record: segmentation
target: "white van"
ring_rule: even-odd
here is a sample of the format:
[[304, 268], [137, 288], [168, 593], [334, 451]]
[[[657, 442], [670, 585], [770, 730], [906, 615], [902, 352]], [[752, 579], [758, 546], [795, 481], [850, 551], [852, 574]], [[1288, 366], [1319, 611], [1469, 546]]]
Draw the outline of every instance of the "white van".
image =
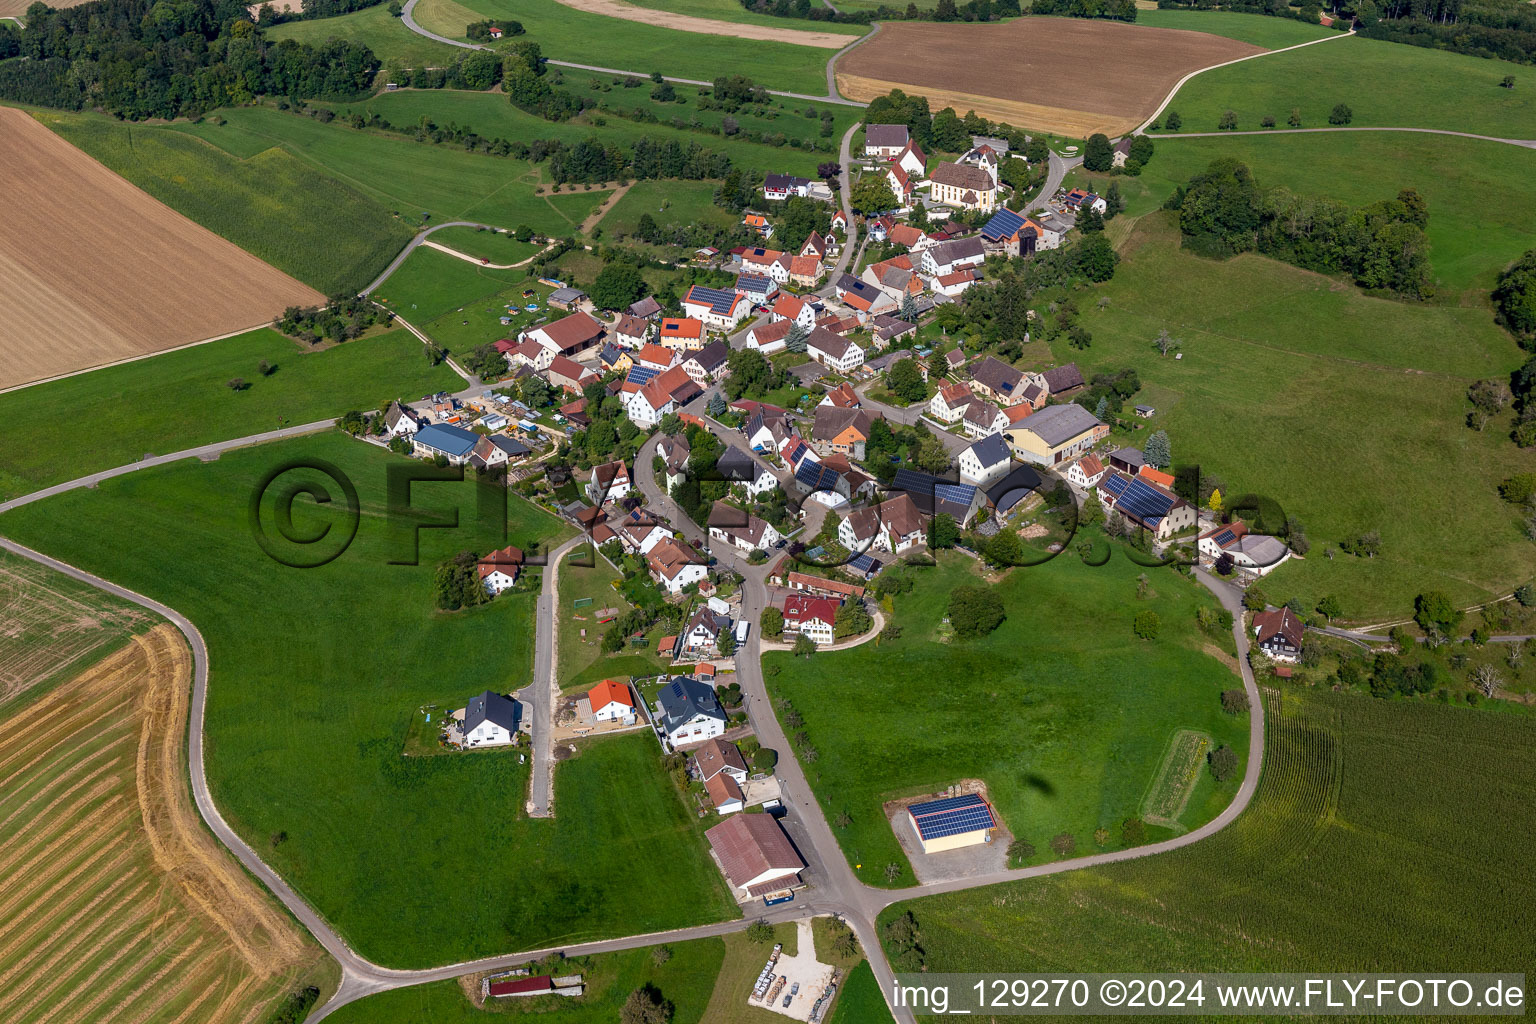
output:
[[751, 623], [746, 620], [739, 620], [735, 626], [735, 637], [738, 647], [746, 642], [749, 632]]

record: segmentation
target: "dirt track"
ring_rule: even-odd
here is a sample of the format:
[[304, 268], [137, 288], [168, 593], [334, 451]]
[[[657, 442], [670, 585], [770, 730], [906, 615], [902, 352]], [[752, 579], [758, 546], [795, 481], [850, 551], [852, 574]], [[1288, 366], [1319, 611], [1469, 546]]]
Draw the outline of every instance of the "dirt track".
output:
[[161, 625], [0, 723], [0, 876], [8, 879], [0, 905], [0, 1019], [70, 1024], [176, 1022], [226, 1024], [264, 1019], [273, 999], [289, 991], [318, 960], [318, 952], [214, 842], [193, 812], [183, 772], [191, 662], [186, 644], [172, 626]]
[[901, 22], [885, 25], [879, 34], [839, 59], [836, 69], [839, 92], [850, 98], [866, 101], [896, 88], [926, 96], [935, 111], [951, 105], [961, 114], [974, 109], [978, 114], [1023, 128], [1039, 128], [1079, 138], [1100, 130], [1112, 136], [1127, 133], [1147, 118], [1177, 80], [1192, 70], [1261, 52], [1263, 48], [1206, 33], [1135, 26], [1114, 22], [1044, 17], [1019, 19], [1003, 24], [978, 25]]
[[[727, 36], [752, 40], [777, 42], [836, 50], [844, 47], [858, 37], [853, 35], [792, 29], [700, 18], [668, 11], [639, 7], [616, 0], [557, 0], [566, 6], [587, 12], [625, 20], [640, 22], [664, 28], [709, 35]], [[750, 74], [750, 68], [742, 68], [742, 74]]]
[[324, 297], [152, 198], [57, 136], [22, 110], [0, 107], [0, 185], [6, 197], [5, 215], [0, 218], [0, 388], [174, 347], [266, 323], [288, 306], [320, 303]]

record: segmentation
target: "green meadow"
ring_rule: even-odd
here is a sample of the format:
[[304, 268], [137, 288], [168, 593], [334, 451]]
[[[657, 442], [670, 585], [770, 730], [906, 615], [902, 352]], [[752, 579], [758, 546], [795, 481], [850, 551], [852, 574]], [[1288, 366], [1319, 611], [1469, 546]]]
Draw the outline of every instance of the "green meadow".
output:
[[542, 176], [539, 168], [529, 162], [418, 142], [402, 136], [352, 128], [334, 120], [328, 124], [306, 116], [265, 106], [224, 110], [225, 123], [176, 124], [171, 128], [198, 136], [237, 154], [258, 147], [279, 149], [341, 179], [412, 224], [465, 220], [512, 228], [526, 224], [539, 233], [570, 235], [605, 195], [597, 192], [541, 198], [533, 193]]
[[[1536, 575], [1536, 551], [1521, 533], [1519, 519], [1497, 498], [1496, 484], [1511, 473], [1536, 470], [1536, 453], [1515, 448], [1507, 437], [1507, 416], [1479, 434], [1465, 425], [1467, 385], [1478, 378], [1504, 376], [1523, 359], [1513, 340], [1493, 324], [1486, 308], [1409, 303], [1365, 296], [1346, 283], [1251, 254], [1223, 262], [1204, 261], [1182, 250], [1169, 214], [1155, 214], [1141, 220], [1124, 245], [1126, 257], [1112, 281], [1097, 291], [1110, 302], [1100, 311], [1094, 299], [1080, 300], [1093, 345], [1082, 353], [1058, 345], [1055, 358], [1077, 360], [1086, 373], [1135, 366], [1145, 387], [1136, 399], [1158, 408], [1147, 428], [1168, 430], [1176, 463], [1195, 462], [1225, 481], [1224, 493], [1255, 491], [1272, 497], [1302, 522], [1312, 546], [1307, 559], [1290, 561], [1266, 581], [1265, 590], [1275, 601], [1297, 595], [1308, 609], [1329, 592], [1343, 600], [1346, 618], [1358, 622], [1404, 617], [1421, 590], [1441, 588], [1465, 605], [1495, 597]], [[1369, 531], [1380, 532], [1382, 550], [1372, 559], [1324, 552]], [[1152, 341], [1164, 327], [1182, 343], [1182, 359], [1158, 356]]]
[[630, 5], [694, 17], [764, 26], [785, 31], [799, 30], [804, 31], [829, 32], [849, 35], [849, 41], [867, 31], [863, 26], [778, 17], [746, 10], [737, 0], [622, 0]]
[[[412, 237], [413, 228], [394, 213], [378, 195], [300, 153], [230, 131], [209, 124], [161, 126], [128, 125], [95, 115], [46, 111], [36, 115], [47, 127], [170, 207], [325, 294], [363, 288]], [[215, 145], [192, 136], [193, 130], [206, 135]]]
[[[1246, 755], [1247, 722], [1221, 712], [1219, 692], [1241, 684], [1234, 670], [1219, 660], [1231, 637], [1207, 637], [1196, 628], [1195, 611], [1214, 603], [1205, 590], [1167, 569], [1142, 569], [1117, 550], [1106, 564], [1092, 568], [1071, 552], [1040, 566], [1017, 568], [994, 585], [1008, 616], [995, 632], [979, 640], [950, 639], [941, 624], [954, 586], [981, 583], [971, 560], [953, 554], [935, 568], [913, 570], [914, 590], [893, 599], [902, 637], [805, 659], [774, 652], [763, 659], [771, 695], [788, 700], [805, 724], [785, 727], [791, 736], [803, 729], [818, 756], [805, 765], [822, 812], [833, 822], [845, 811], [852, 823], [833, 830], [858, 877], [868, 884], [887, 886], [886, 865], [899, 865], [898, 885], [914, 884], [912, 872], [881, 807], [889, 799], [934, 793], [965, 779], [981, 779], [1006, 828], [1038, 850], [1031, 863], [1056, 859], [1047, 842], [1063, 830], [1075, 835], [1079, 852], [1094, 852], [1094, 829], [1108, 828], [1117, 847], [1123, 819], [1137, 815], [1173, 736], [1191, 728]], [[1230, 801], [1237, 779], [1218, 786], [1203, 774], [1179, 822], [1185, 829], [1205, 822]], [[1153, 610], [1161, 619], [1161, 635], [1154, 641], [1137, 640], [1130, 623], [1140, 610]], [[1148, 595], [1139, 599], [1137, 576], [1147, 573]]]
[[535, 243], [518, 241], [511, 234], [463, 226], [453, 226], [433, 232], [430, 237], [432, 241], [494, 264], [504, 265], [518, 263], [537, 254], [543, 247]]
[[[590, 742], [557, 769], [554, 820], [531, 820], [524, 815], [529, 769], [511, 750], [406, 758], [402, 750], [413, 716], [426, 704], [447, 711], [485, 688], [507, 693], [530, 682], [534, 591], [507, 593], [490, 604], [454, 614], [436, 611], [433, 598], [434, 566], [456, 552], [512, 543], [544, 551], [569, 533], [567, 526], [511, 496], [506, 536], [480, 518], [471, 484], [418, 484], [412, 492], [413, 507], [460, 515], [459, 530], [421, 529], [414, 566], [410, 533], [386, 503], [385, 472], [411, 463], [334, 432], [231, 452], [213, 464], [184, 463], [133, 474], [0, 516], [1, 533], [178, 608], [195, 622], [210, 648], [207, 767], [213, 793], [225, 817], [362, 955], [391, 966], [426, 966], [500, 953], [727, 919], [737, 912], [693, 818], [663, 770], [654, 741], [638, 734]], [[262, 476], [293, 461], [314, 459], [334, 465], [359, 493], [356, 537], [340, 556], [316, 569], [292, 569], [262, 553], [246, 511]], [[313, 559], [322, 547], [292, 547], [274, 528], [278, 495], [317, 483], [335, 500], [323, 505], [301, 496], [294, 502], [292, 534], [336, 546], [349, 530], [346, 506], [332, 478], [294, 468], [267, 490], [258, 510], [273, 544], [289, 561]]]
[[577, 958], [562, 963], [555, 974], [581, 974], [585, 990], [579, 997], [549, 996], [491, 1000], [485, 1009], [477, 1009], [466, 996], [458, 980], [449, 980], [377, 994], [343, 1007], [330, 1017], [338, 1024], [480, 1024], [524, 1018], [559, 1020], [560, 1024], [609, 1024], [616, 1020], [629, 994], [644, 985], [654, 986], [674, 1007], [673, 1024], [696, 1024], [700, 1023], [725, 955], [725, 943], [717, 937], [667, 945], [671, 955], [662, 965], [655, 964], [652, 947]]
[[[1339, 34], [1336, 30], [1287, 18], [1222, 11], [1159, 9], [1151, 10], [1137, 9], [1135, 23], [1142, 26], [1203, 32], [1234, 39], [1273, 50], [1292, 46]], [[1260, 63], [1274, 59], [1266, 57]]]
[[[314, 351], [267, 328], [234, 337], [18, 390], [0, 395], [0, 414], [9, 424], [10, 443], [0, 453], [0, 500], [141, 459], [146, 453], [165, 454], [209, 443], [339, 416], [352, 409], [374, 409], [390, 399], [459, 388], [463, 382], [447, 365], [428, 366], [420, 341], [401, 329]], [[110, 429], [96, 431], [91, 445], [80, 445], [81, 420], [61, 410], [87, 409], [91, 421], [110, 424]], [[226, 385], [238, 376], [249, 386], [236, 392]], [[264, 377], [259, 368], [264, 360], [274, 369]]]
[[[531, 278], [527, 269], [495, 270], [479, 266], [424, 246], [418, 248], [374, 294], [378, 300], [451, 351], [466, 352], [479, 345], [505, 338], [515, 338], [520, 328], [565, 314], [543, 304], [551, 289]], [[533, 303], [541, 308], [531, 313], [522, 308]], [[524, 290], [534, 291], [534, 297], [523, 297]], [[503, 315], [512, 321], [505, 326], [500, 322]]]
[[319, 45], [331, 39], [340, 39], [368, 46], [383, 63], [385, 70], [401, 68], [440, 67], [450, 65], [467, 51], [423, 36], [410, 30], [401, 19], [390, 14], [385, 3], [333, 17], [291, 21], [263, 30], [264, 36], [275, 41], [290, 39], [313, 45]]
[[642, 181], [634, 184], [603, 218], [601, 225], [606, 235], [631, 234], [637, 229], [640, 217], [648, 213], [659, 227], [685, 226], [691, 223], [729, 227], [737, 222], [737, 216], [712, 202], [717, 183], [712, 181], [688, 182], [658, 181]]
[[[1460, 131], [1505, 138], [1536, 139], [1536, 105], [1530, 98], [1536, 87], [1536, 67], [1371, 39], [1352, 37], [1204, 72], [1184, 85], [1168, 106], [1182, 115], [1182, 132], [1215, 131], [1225, 110], [1235, 111], [1239, 130], [1259, 130], [1263, 116], [1272, 116], [1283, 129], [1293, 108], [1299, 108], [1303, 127], [1327, 127], [1330, 112], [1341, 101], [1351, 107], [1351, 126], [1408, 126]], [[1193, 22], [1223, 15], [1192, 12], [1187, 17]], [[1502, 88], [1499, 83], [1507, 75], [1515, 77], [1514, 89]], [[1404, 145], [1416, 146], [1424, 140], [1410, 137]], [[1138, 12], [1142, 14], [1172, 15], [1177, 12]]]
[[667, 75], [709, 81], [720, 75], [746, 74], [767, 87], [816, 95], [826, 93], [825, 67], [835, 50], [686, 32], [580, 11], [551, 0], [423, 0], [413, 11], [419, 25], [448, 38], [463, 38], [467, 24], [487, 18], [509, 18], [523, 23], [529, 40], [539, 43], [545, 57], [645, 74], [657, 71]]
[[909, 911], [916, 917], [928, 971], [1124, 971], [1131, 965], [1142, 971], [1533, 971], [1530, 916], [1509, 911], [1536, 899], [1536, 856], [1528, 839], [1526, 795], [1536, 780], [1536, 721], [1527, 715], [1497, 715], [1422, 702], [1396, 701], [1286, 688], [1267, 702], [1265, 768], [1254, 802], [1231, 826], [1197, 844], [1154, 857], [898, 904], [881, 914], [882, 922]]
[[874, 974], [867, 961], [861, 961], [854, 969], [848, 972], [840, 987], [831, 1019], [831, 1024], [878, 1024], [894, 1021]]

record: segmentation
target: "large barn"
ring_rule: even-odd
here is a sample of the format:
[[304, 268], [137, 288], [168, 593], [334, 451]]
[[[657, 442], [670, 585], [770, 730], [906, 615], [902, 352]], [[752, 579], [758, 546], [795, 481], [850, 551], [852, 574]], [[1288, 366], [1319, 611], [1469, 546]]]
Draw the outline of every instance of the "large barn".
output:
[[978, 794], [967, 794], [908, 806], [909, 815], [925, 854], [931, 854], [991, 841], [997, 823], [990, 805]]

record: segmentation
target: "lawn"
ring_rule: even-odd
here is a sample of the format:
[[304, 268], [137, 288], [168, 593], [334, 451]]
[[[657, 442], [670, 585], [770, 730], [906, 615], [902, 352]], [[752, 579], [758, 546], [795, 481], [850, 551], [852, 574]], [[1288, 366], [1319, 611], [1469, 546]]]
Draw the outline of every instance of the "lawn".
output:
[[[913, 877], [880, 804], [889, 799], [933, 793], [965, 779], [982, 779], [1005, 826], [1037, 847], [1036, 862], [1054, 859], [1047, 841], [1064, 830], [1076, 836], [1080, 851], [1091, 851], [1096, 827], [1110, 828], [1118, 844], [1120, 821], [1135, 815], [1177, 730], [1197, 729], [1245, 754], [1247, 722], [1221, 713], [1219, 691], [1240, 685], [1234, 672], [1206, 652], [1220, 649], [1194, 626], [1195, 610], [1213, 603], [1204, 590], [1166, 570], [1145, 570], [1119, 555], [1097, 569], [1068, 554], [1040, 566], [1014, 570], [995, 586], [1009, 616], [998, 630], [984, 639], [946, 641], [940, 627], [954, 586], [981, 582], [970, 559], [947, 556], [937, 569], [914, 569], [915, 590], [896, 598], [895, 617], [904, 630], [900, 639], [805, 659], [774, 652], [763, 659], [771, 693], [791, 702], [818, 757], [806, 767], [822, 811], [832, 821], [845, 811], [853, 821], [836, 834], [862, 881], [885, 886], [887, 864], [902, 868], [895, 885], [912, 885]], [[1180, 820], [1186, 829], [1210, 819], [1230, 800], [1234, 779], [1193, 799]], [[1155, 642], [1138, 641], [1130, 630], [1133, 615], [1148, 608], [1161, 616], [1162, 634]], [[1149, 596], [1137, 598], [1137, 575], [1149, 573]]]
[[435, 41], [411, 31], [400, 18], [391, 15], [384, 3], [346, 14], [328, 18], [294, 20], [263, 30], [264, 35], [273, 42], [289, 39], [317, 46], [331, 39], [340, 39], [368, 46], [383, 63], [385, 69], [429, 67], [447, 67], [468, 52], [460, 48]]
[[249, 138], [223, 143], [224, 131], [210, 124], [195, 126], [221, 142], [211, 146], [178, 129], [192, 126], [155, 127], [123, 124], [101, 116], [50, 111], [37, 114], [42, 123], [165, 204], [325, 294], [361, 289], [392, 259], [412, 236], [414, 230], [374, 195], [298, 154]]
[[552, 0], [423, 0], [413, 12], [418, 23], [428, 30], [452, 38], [463, 38], [467, 24], [487, 18], [511, 18], [523, 23], [528, 39], [539, 43], [543, 56], [602, 66], [624, 65], [619, 70], [649, 74], [655, 70], [667, 75], [709, 81], [722, 75], [748, 74], [766, 87], [815, 95], [826, 94], [825, 64], [835, 51], [822, 48], [690, 33], [579, 11]]
[[[1236, 112], [1240, 131], [1259, 129], [1262, 116], [1270, 115], [1284, 128], [1292, 108], [1300, 108], [1302, 127], [1327, 127], [1329, 114], [1340, 101], [1350, 106], [1353, 126], [1407, 126], [1445, 129], [1509, 138], [1536, 139], [1536, 104], [1529, 98], [1536, 89], [1536, 67], [1357, 37], [1249, 61], [1200, 74], [1184, 85], [1168, 106], [1182, 116], [1182, 131], [1214, 131], [1225, 110]], [[1514, 89], [1499, 87], [1505, 75], [1515, 76]], [[1192, 13], [1191, 21], [1202, 21], [1214, 15]]]
[[1287, 688], [1269, 702], [1264, 775], [1251, 807], [1224, 831], [1195, 845], [1155, 857], [900, 904], [883, 912], [882, 921], [910, 910], [918, 922], [928, 970], [939, 971], [1150, 971], [1533, 971], [1531, 917], [1508, 911], [1536, 899], [1536, 854], [1528, 840], [1528, 794], [1536, 779], [1536, 718]]
[[[393, 397], [412, 399], [441, 389], [456, 390], [462, 380], [446, 366], [429, 367], [418, 340], [402, 329], [313, 352], [268, 328], [0, 395], [0, 415], [8, 424], [9, 444], [0, 453], [0, 501], [57, 483], [136, 461], [148, 453], [160, 454], [341, 415], [351, 409], [374, 409]], [[83, 409], [91, 422], [111, 427], [91, 432], [91, 443], [81, 445]], [[236, 393], [226, 385], [237, 376], [249, 385]], [[267, 377], [258, 368], [264, 360], [276, 369]]]
[[[544, 320], [565, 315], [543, 304], [551, 289], [530, 278], [528, 269], [496, 270], [476, 265], [425, 246], [417, 248], [377, 291], [374, 297], [451, 351], [466, 352], [483, 343], [515, 337], [520, 328]], [[523, 297], [525, 289], [537, 293], [531, 298]], [[508, 316], [512, 322], [503, 326], [501, 317]], [[526, 311], [526, 305], [537, 305], [537, 311]]]
[[633, 234], [642, 215], [649, 214], [659, 227], [682, 226], [694, 223], [728, 228], [737, 222], [736, 215], [712, 202], [717, 183], [712, 181], [685, 182], [661, 181], [638, 181], [610, 210], [600, 223], [607, 237]]
[[875, 976], [867, 961], [862, 961], [843, 979], [835, 1002], [834, 1011], [830, 1019], [831, 1024], [878, 1024], [894, 1020]]
[[432, 241], [472, 256], [502, 265], [518, 263], [538, 253], [542, 247], [535, 243], [518, 241], [512, 234], [460, 226], [453, 226], [435, 232], [430, 236]]
[[410, 222], [468, 220], [511, 228], [526, 224], [539, 233], [567, 236], [601, 200], [604, 192], [585, 193], [574, 202], [552, 203], [533, 194], [542, 172], [532, 163], [481, 153], [470, 153], [449, 145], [438, 146], [393, 134], [354, 129], [335, 120], [328, 124], [312, 118], [266, 106], [224, 110], [225, 124], [202, 123], [172, 126], [238, 152], [262, 145], [280, 148], [343, 180]]
[[1336, 30], [1287, 18], [1222, 11], [1159, 9], [1153, 10], [1137, 9], [1136, 24], [1148, 27], [1198, 31], [1234, 39], [1273, 50], [1279, 49], [1338, 34]]
[[[738, 913], [692, 819], [664, 771], [650, 737], [628, 736], [590, 743], [556, 771], [555, 820], [530, 820], [523, 813], [528, 771], [512, 754], [402, 758], [404, 736], [417, 706], [490, 689], [506, 692], [530, 681], [534, 594], [519, 592], [457, 615], [434, 611], [433, 579], [438, 562], [463, 549], [482, 551], [505, 542], [542, 549], [568, 534], [568, 528], [514, 496], [505, 538], [479, 524], [472, 487], [439, 483], [414, 487], [414, 507], [461, 514], [463, 527], [419, 530], [419, 565], [409, 565], [411, 551], [385, 503], [385, 470], [409, 463], [335, 432], [228, 453], [214, 464], [190, 463], [144, 471], [0, 516], [0, 532], [178, 608], [196, 623], [210, 648], [206, 766], [223, 816], [363, 955], [391, 966], [424, 966], [519, 950], [726, 919]], [[253, 540], [246, 507], [261, 476], [296, 459], [326, 461], [350, 478], [359, 493], [360, 525], [346, 553], [317, 569], [291, 569], [268, 558]], [[345, 502], [317, 505], [306, 497], [295, 502], [293, 536], [346, 535]], [[269, 540], [293, 560], [323, 549], [293, 549], [272, 529], [275, 496], [318, 481], [335, 497], [337, 484], [308, 471], [290, 470], [262, 507]], [[465, 915], [466, 904], [489, 909]]]
[[[1155, 156], [1141, 177], [1165, 182], [1158, 194], [1164, 197], [1219, 156], [1232, 156], [1248, 164], [1263, 187], [1284, 186], [1302, 194], [1323, 196], [1361, 205], [1395, 196], [1399, 188], [1415, 187], [1428, 203], [1432, 265], [1442, 294], [1451, 301], [1470, 287], [1483, 294], [1492, 289], [1498, 272], [1531, 245], [1536, 233], [1536, 153], [1501, 144], [1449, 137], [1402, 133], [1352, 133], [1169, 140], [1157, 140]], [[1482, 305], [1487, 299], [1481, 294], [1459, 300]]]
[[[547, 139], [574, 144], [593, 138], [631, 150], [637, 141], [647, 138], [660, 143], [675, 141], [685, 147], [692, 145], [728, 154], [736, 165], [744, 169], [814, 175], [819, 162], [836, 158], [830, 150], [818, 152], [695, 131], [665, 123], [643, 123], [593, 109], [567, 122], [552, 123], [512, 106], [501, 92], [405, 89], [379, 94], [358, 104], [335, 103], [338, 113], [376, 113], [397, 127], [411, 127], [426, 118], [437, 124], [468, 126], [483, 137], [525, 141]], [[765, 130], [813, 141], [819, 138], [820, 120], [805, 118], [802, 113], [783, 113], [774, 121], [758, 118], [739, 117], [744, 131]], [[649, 80], [643, 90], [625, 90], [620, 86], [596, 97], [621, 109], [631, 109], [632, 95], [637, 105], [658, 107], [648, 99]], [[679, 117], [688, 125], [694, 121], [693, 104], [667, 104], [656, 111], [663, 122]], [[578, 96], [589, 96], [591, 79], [579, 79], [572, 72], [572, 89]], [[714, 112], [715, 124], [725, 115]], [[693, 90], [685, 86], [680, 88], [684, 95]], [[828, 143], [836, 145], [841, 132]], [[710, 124], [700, 115], [700, 124]]]
[[[1349, 620], [1370, 622], [1406, 616], [1417, 592], [1440, 587], [1467, 605], [1501, 594], [1536, 575], [1536, 552], [1494, 490], [1499, 480], [1515, 472], [1536, 470], [1536, 454], [1514, 448], [1502, 420], [1480, 434], [1465, 426], [1465, 389], [1473, 379], [1507, 374], [1522, 358], [1514, 342], [1491, 324], [1484, 309], [1402, 303], [1368, 297], [1328, 277], [1250, 254], [1217, 264], [1183, 252], [1165, 213], [1143, 220], [1127, 246], [1132, 253], [1101, 292], [1111, 303], [1101, 312], [1092, 297], [1078, 300], [1094, 342], [1085, 353], [1057, 346], [1059, 360], [1076, 358], [1086, 373], [1135, 366], [1145, 387], [1137, 398], [1159, 408], [1147, 428], [1168, 430], [1176, 462], [1194, 462], [1225, 481], [1224, 493], [1253, 490], [1270, 496], [1301, 521], [1313, 546], [1309, 558], [1288, 562], [1264, 584], [1272, 599], [1298, 596], [1309, 610], [1325, 593], [1339, 596]], [[1325, 557], [1325, 550], [1369, 531], [1380, 531], [1381, 551], [1375, 558]], [[1158, 358], [1151, 341], [1163, 327], [1182, 342], [1182, 359]]]
[[[610, 584], [620, 577], [601, 556], [596, 556], [595, 568], [573, 563], [593, 559], [592, 549], [588, 544], [571, 552], [561, 564], [558, 583], [557, 618], [559, 626], [559, 655], [557, 677], [562, 687], [590, 670], [602, 672], [615, 657], [602, 654], [601, 641], [609, 626], [598, 622], [594, 616], [602, 609], [616, 609], [621, 616], [632, 607]], [[576, 608], [575, 601], [590, 599], [586, 607]], [[614, 675], [621, 679], [628, 673]], [[580, 636], [585, 629], [586, 639]]]
[[725, 954], [725, 943], [717, 937], [667, 945], [671, 957], [659, 966], [652, 960], [655, 947], [573, 958], [554, 970], [557, 975], [581, 973], [586, 991], [579, 997], [552, 996], [490, 1000], [487, 1009], [477, 1009], [467, 998], [459, 982], [451, 980], [381, 993], [347, 1005], [330, 1017], [337, 1024], [483, 1024], [526, 1016], [556, 1019], [562, 1024], [612, 1024], [630, 993], [645, 985], [653, 985], [675, 1008], [672, 1024], [697, 1024], [704, 1019], [703, 1012]]

